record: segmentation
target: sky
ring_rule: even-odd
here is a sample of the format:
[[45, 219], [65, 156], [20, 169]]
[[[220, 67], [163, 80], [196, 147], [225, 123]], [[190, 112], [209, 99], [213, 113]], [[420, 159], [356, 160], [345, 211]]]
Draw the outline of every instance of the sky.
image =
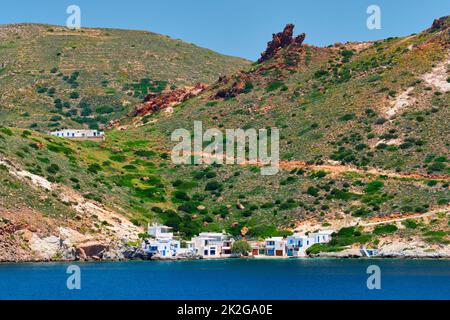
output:
[[[224, 54], [238, 56], [252, 60], [256, 60], [265, 48], [273, 33], [281, 31], [286, 23], [296, 24], [295, 34], [305, 32], [307, 36], [305, 42], [312, 45], [323, 46], [337, 42], [374, 40], [395, 36], [403, 36], [418, 32], [431, 26], [433, 19], [450, 14], [450, 0], [277, 0], [118, 0], [15, 0], [3, 2], [0, 7], [0, 24], [28, 22], [65, 25], [68, 17], [66, 10], [69, 5], [78, 5], [81, 10], [81, 27], [101, 27], [144, 30], [165, 34], [177, 39], [181, 39]], [[368, 29], [366, 25], [367, 18], [371, 15], [366, 12], [369, 5], [378, 5], [381, 11], [381, 29]]]

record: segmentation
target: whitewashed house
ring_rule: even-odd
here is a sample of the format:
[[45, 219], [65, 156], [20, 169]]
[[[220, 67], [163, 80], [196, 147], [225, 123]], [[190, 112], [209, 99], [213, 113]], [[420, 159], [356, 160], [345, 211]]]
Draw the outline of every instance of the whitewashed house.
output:
[[141, 244], [141, 248], [146, 252], [153, 255], [157, 254], [162, 257], [170, 257], [175, 256], [179, 253], [181, 245], [179, 240], [173, 239], [173, 234], [174, 233], [170, 232], [171, 228], [166, 226], [156, 224], [148, 225], [148, 233], [151, 238], [144, 240]]
[[326, 243], [330, 241], [331, 239], [331, 235], [332, 235], [334, 231], [332, 230], [322, 230], [312, 233], [309, 234], [309, 237], [313, 237], [316, 244], [317, 243]]
[[205, 232], [201, 232], [198, 236], [194, 237], [189, 241], [187, 243], [188, 250], [205, 258], [214, 258], [227, 257], [231, 256], [231, 248], [234, 241], [227, 235], [223, 233]]
[[331, 236], [334, 231], [330, 230], [325, 230], [316, 232], [306, 235], [296, 233], [288, 237], [286, 243], [286, 250], [287, 256], [295, 257], [298, 256], [306, 256], [306, 249], [317, 243], [326, 243], [331, 240]]
[[49, 133], [50, 135], [58, 137], [73, 139], [104, 139], [105, 135], [103, 131], [94, 130], [72, 129], [62, 129], [64, 130], [54, 131]]
[[286, 242], [283, 238], [284, 237], [273, 237], [266, 239], [264, 244], [265, 250], [265, 255], [268, 256], [285, 256]]
[[157, 224], [153, 223], [152, 225], [148, 225], [148, 235], [154, 238], [167, 238], [172, 239], [173, 237], [173, 233], [171, 232], [172, 228], [167, 226]]
[[286, 246], [286, 250], [287, 256], [295, 257], [302, 256], [306, 255], [305, 250], [313, 244], [314, 244], [314, 239], [305, 235], [302, 235], [297, 233], [287, 237]]
[[176, 256], [180, 249], [180, 241], [172, 239], [163, 239], [149, 239], [142, 242], [142, 249], [146, 252], [153, 255], [157, 254], [162, 257], [171, 257]]

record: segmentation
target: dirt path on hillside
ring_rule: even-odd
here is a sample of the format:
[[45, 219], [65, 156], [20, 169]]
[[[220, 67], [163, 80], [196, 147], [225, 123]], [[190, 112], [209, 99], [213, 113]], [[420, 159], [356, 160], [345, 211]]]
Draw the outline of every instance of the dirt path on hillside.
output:
[[[427, 179], [446, 180], [450, 180], [450, 175], [440, 174], [403, 173], [401, 173], [373, 168], [369, 168], [366, 170], [355, 167], [357, 166], [345, 165], [337, 163], [330, 163], [318, 165], [314, 164], [309, 164], [303, 161], [293, 160], [288, 161], [282, 159], [279, 163], [279, 168], [283, 170], [292, 170], [298, 168], [302, 168], [320, 171], [320, 170], [327, 171], [335, 175], [349, 173], [368, 174], [380, 176], [386, 176], [390, 178], [403, 179]], [[211, 160], [217, 159], [216, 155], [211, 154], [204, 152], [195, 152], [190, 154], [194, 156], [201, 156], [204, 158], [208, 158]], [[263, 166], [262, 162], [254, 161], [248, 161], [239, 165], [247, 166], [250, 165]], [[225, 157], [224, 160], [230, 160], [230, 162], [235, 162], [233, 158]], [[164, 150], [163, 152], [169, 153], [172, 151]]]
[[341, 174], [349, 172], [357, 173], [362, 174], [369, 174], [381, 176], [387, 176], [387, 177], [400, 179], [402, 178], [425, 179], [450, 180], [450, 176], [441, 174], [432, 174], [410, 173], [400, 173], [384, 170], [373, 168], [369, 168], [366, 170], [360, 169], [356, 167], [348, 165], [334, 164], [310, 165], [300, 161], [280, 161], [280, 168], [284, 169], [288, 169], [292, 168], [299, 167], [309, 168], [315, 170], [320, 170], [329, 171], [336, 174]]
[[426, 217], [431, 216], [439, 212], [449, 212], [450, 210], [450, 205], [446, 205], [446, 206], [433, 209], [433, 210], [420, 214], [403, 214], [402, 213], [400, 217], [392, 218], [376, 218], [372, 220], [369, 222], [364, 223], [360, 223], [359, 225], [365, 227], [370, 226], [374, 226], [382, 224], [397, 222], [406, 220], [411, 219], [418, 219]]
[[[379, 225], [398, 222], [410, 219], [418, 219], [430, 217], [440, 212], [450, 213], [450, 205], [446, 205], [441, 207], [437, 207], [427, 212], [418, 214], [419, 213], [394, 213], [384, 217], [373, 217], [369, 218], [355, 217], [341, 213], [339, 218], [337, 219], [328, 220], [329, 224], [330, 225], [325, 228], [337, 231], [345, 227], [359, 226], [364, 227], [371, 227]], [[297, 226], [292, 231], [300, 233], [313, 232], [324, 228], [322, 224], [324, 222], [317, 219], [319, 215], [315, 215], [303, 220], [297, 222]]]

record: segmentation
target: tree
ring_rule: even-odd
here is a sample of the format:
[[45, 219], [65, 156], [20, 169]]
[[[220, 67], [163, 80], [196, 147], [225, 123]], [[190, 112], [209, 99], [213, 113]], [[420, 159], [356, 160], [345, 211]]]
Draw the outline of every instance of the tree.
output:
[[247, 241], [241, 240], [237, 240], [239, 241], [235, 241], [232, 246], [232, 253], [241, 255], [246, 256], [248, 256], [248, 254], [252, 249], [250, 245]]

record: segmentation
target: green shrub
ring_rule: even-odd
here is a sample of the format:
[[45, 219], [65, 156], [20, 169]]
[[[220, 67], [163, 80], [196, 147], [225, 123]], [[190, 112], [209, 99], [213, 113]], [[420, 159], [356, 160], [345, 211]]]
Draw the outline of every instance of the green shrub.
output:
[[100, 198], [101, 197], [97, 195], [92, 193], [87, 193], [89, 194], [84, 195], [84, 198], [94, 200], [98, 202], [100, 202], [103, 200]]
[[311, 186], [309, 187], [308, 188], [306, 192], [307, 194], [315, 197], [317, 196], [320, 190], [317, 188]]
[[156, 154], [156, 152], [149, 150], [137, 150], [133, 153], [136, 155], [142, 157], [150, 158], [155, 156]]
[[207, 179], [215, 178], [217, 175], [215, 172], [211, 171], [209, 172], [207, 172], [205, 176]]
[[46, 87], [39, 87], [36, 89], [37, 93], [39, 93], [41, 94], [47, 92], [48, 88]]
[[366, 188], [364, 190], [365, 193], [374, 193], [380, 191], [383, 187], [384, 186], [383, 182], [376, 180], [367, 184]]
[[188, 213], [192, 214], [193, 213], [197, 212], [197, 206], [192, 202], [188, 201], [183, 203], [178, 207], [178, 210]]
[[95, 163], [94, 164], [90, 164], [87, 169], [87, 171], [92, 173], [97, 174], [100, 170], [101, 172], [102, 168], [99, 164]]
[[353, 235], [356, 230], [356, 228], [352, 226], [353, 227], [346, 227], [342, 228], [338, 231], [337, 236], [344, 237], [349, 237], [353, 236]]
[[419, 224], [415, 221], [417, 220], [411, 219], [406, 219], [408, 220], [403, 220], [402, 223], [406, 228], [411, 229], [416, 229], [418, 225]]
[[122, 163], [126, 161], [126, 157], [120, 154], [114, 154], [110, 156], [109, 159], [116, 162]]
[[309, 255], [317, 254], [321, 252], [338, 252], [343, 250], [344, 248], [345, 247], [337, 246], [331, 246], [328, 244], [323, 244], [317, 243], [306, 249], [306, 253]]
[[377, 74], [373, 75], [372, 75], [365, 78], [366, 81], [370, 83], [371, 82], [373, 82], [381, 80], [381, 76]]
[[315, 179], [320, 179], [325, 177], [328, 173], [326, 171], [320, 170], [319, 171], [315, 171], [311, 172], [311, 174], [309, 176], [310, 178]]
[[388, 224], [384, 225], [377, 225], [373, 231], [374, 234], [379, 235], [386, 234], [390, 234], [395, 232], [399, 229], [394, 225]]
[[78, 92], [72, 91], [74, 92], [71, 92], [69, 97], [71, 98], [69, 99], [78, 99], [80, 96]]
[[366, 208], [358, 208], [352, 212], [352, 216], [357, 217], [364, 217], [371, 216], [373, 212]]
[[27, 138], [32, 135], [31, 131], [27, 130], [24, 130], [21, 135], [23, 138]]
[[350, 114], [346, 114], [339, 119], [339, 120], [344, 121], [349, 121], [354, 119], [355, 118], [355, 114], [353, 113], [348, 113]]
[[254, 88], [253, 83], [249, 80], [248, 79], [245, 83], [245, 86], [243, 90], [242, 89], [242, 93], [247, 94], [245, 93], [250, 93], [253, 89]]
[[79, 179], [78, 179], [75, 177], [71, 177], [70, 180], [75, 183], [79, 183]]
[[435, 231], [429, 231], [424, 234], [425, 238], [426, 236], [425, 241], [426, 241], [430, 243], [437, 243], [446, 245], [450, 244], [450, 240], [449, 240], [446, 238], [448, 234], [447, 232], [441, 230], [437, 230]]
[[96, 112], [102, 114], [108, 114], [114, 112], [114, 108], [109, 106], [100, 106], [95, 109]]
[[347, 57], [348, 58], [353, 56], [354, 52], [350, 50], [343, 50], [342, 49], [341, 54], [343, 57]]
[[56, 164], [51, 164], [51, 165], [47, 167], [47, 171], [51, 174], [57, 174], [55, 173], [59, 172], [60, 169], [58, 165]]
[[72, 149], [63, 145], [55, 143], [50, 143], [46, 146], [48, 150], [57, 153], [63, 153], [68, 156], [69, 155], [73, 154], [74, 152]]
[[0, 127], [0, 132], [1, 132], [9, 136], [12, 136], [13, 134], [12, 130], [8, 128], [4, 127]]
[[428, 171], [431, 172], [440, 172], [445, 170], [446, 169], [446, 165], [444, 163], [440, 162], [435, 162], [428, 166]]
[[267, 92], [271, 92], [276, 90], [284, 86], [284, 82], [282, 81], [276, 80], [269, 83], [266, 89]]
[[322, 70], [319, 70], [314, 73], [314, 77], [317, 78], [318, 78], [329, 75], [329, 72], [326, 70], [320, 69]]
[[159, 214], [159, 213], [163, 213], [163, 210], [159, 207], [154, 206], [151, 208], [151, 212], [152, 211]]
[[190, 200], [190, 198], [188, 194], [186, 192], [177, 190], [173, 192], [172, 195], [175, 200], [188, 201]]
[[224, 187], [223, 186], [220, 182], [214, 180], [207, 183], [205, 187], [205, 191], [211, 191], [220, 190]]
[[47, 90], [47, 94], [50, 96], [52, 96], [56, 93], [56, 89], [53, 87], [52, 87]]

